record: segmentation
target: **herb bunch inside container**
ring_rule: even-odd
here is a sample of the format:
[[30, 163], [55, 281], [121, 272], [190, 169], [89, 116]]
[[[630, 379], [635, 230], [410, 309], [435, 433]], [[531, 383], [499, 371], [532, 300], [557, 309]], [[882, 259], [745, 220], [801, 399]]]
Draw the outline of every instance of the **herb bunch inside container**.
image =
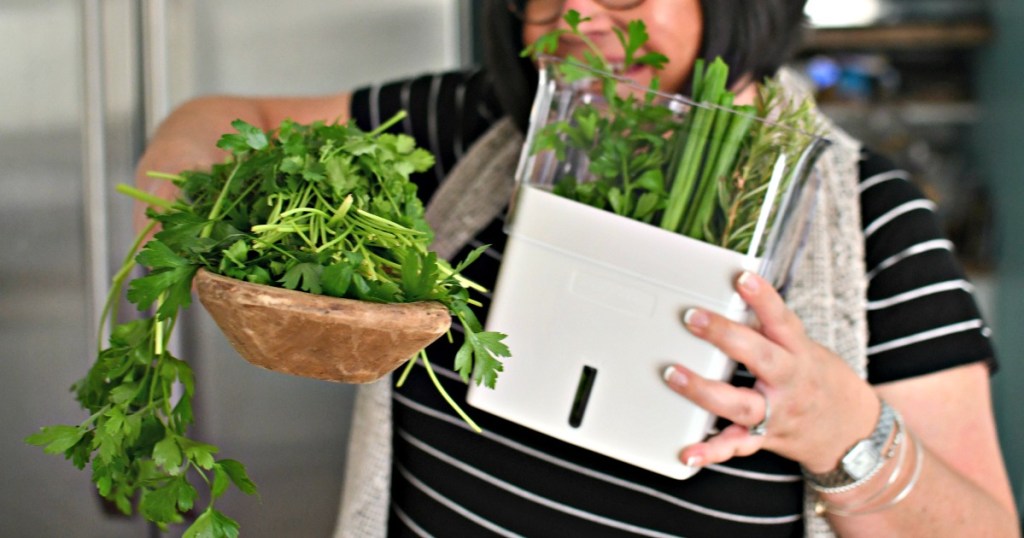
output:
[[[761, 255], [766, 244], [756, 236], [770, 229], [777, 216], [781, 200], [800, 167], [785, 162], [783, 174], [773, 174], [778, 157], [799, 155], [820, 134], [810, 100], [784, 101], [779, 79], [769, 78], [757, 84], [754, 104], [735, 104], [736, 94], [728, 89], [729, 67], [720, 57], [709, 63], [699, 58], [693, 66], [690, 97], [659, 93], [657, 76], [644, 88], [614, 73], [627, 72], [635, 65], [647, 65], [659, 70], [669, 59], [657, 53], [636, 54], [649, 39], [642, 21], [630, 21], [626, 32], [616, 31], [624, 52], [624, 66], [612, 66], [578, 26], [588, 20], [572, 10], [563, 17], [569, 28], [554, 30], [523, 51], [549, 66], [564, 85], [593, 85], [588, 101], [576, 105], [568, 117], [544, 125], [532, 142], [531, 153], [551, 152], [558, 162], [575, 162], [572, 173], [560, 175], [553, 186], [553, 193], [735, 251]], [[554, 58], [561, 35], [571, 33], [591, 48], [579, 58]], [[765, 223], [757, 226], [764, 213]]]

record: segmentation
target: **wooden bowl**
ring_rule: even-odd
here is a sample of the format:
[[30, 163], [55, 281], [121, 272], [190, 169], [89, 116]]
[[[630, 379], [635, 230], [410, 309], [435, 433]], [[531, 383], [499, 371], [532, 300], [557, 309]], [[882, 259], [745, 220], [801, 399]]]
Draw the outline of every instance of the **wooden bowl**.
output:
[[452, 320], [447, 308], [438, 302], [383, 304], [324, 296], [245, 282], [200, 269], [193, 281], [201, 302], [237, 352], [250, 363], [274, 371], [305, 377], [347, 383], [370, 383], [393, 371], [422, 349], [448, 331]]

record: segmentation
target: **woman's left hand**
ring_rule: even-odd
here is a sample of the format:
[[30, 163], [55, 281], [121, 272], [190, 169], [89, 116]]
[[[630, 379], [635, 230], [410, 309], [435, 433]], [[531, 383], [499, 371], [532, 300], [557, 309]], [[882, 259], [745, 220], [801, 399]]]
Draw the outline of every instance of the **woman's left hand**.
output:
[[[849, 447], [870, 434], [878, 419], [880, 403], [875, 393], [839, 356], [807, 337], [801, 322], [770, 284], [755, 274], [747, 272], [737, 280], [737, 290], [756, 316], [758, 323], [754, 328], [704, 310], [692, 309], [686, 313], [685, 320], [688, 329], [746, 367], [757, 378], [753, 388], [735, 387], [726, 382], [704, 379], [679, 364], [672, 367], [665, 377], [672, 389], [715, 415], [734, 423], [703, 442], [686, 447], [679, 455], [684, 464], [696, 466], [723, 462], [737, 456], [746, 456], [763, 449], [797, 461], [813, 473], [831, 471]], [[761, 434], [750, 430], [764, 420], [771, 407]]]

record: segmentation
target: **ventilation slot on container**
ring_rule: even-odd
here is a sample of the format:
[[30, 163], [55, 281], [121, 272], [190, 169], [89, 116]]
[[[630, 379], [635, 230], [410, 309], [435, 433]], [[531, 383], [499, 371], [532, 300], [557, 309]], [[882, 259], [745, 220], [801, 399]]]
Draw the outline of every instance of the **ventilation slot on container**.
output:
[[584, 366], [581, 373], [569, 419], [569, 423], [572, 427], [577, 428], [581, 425], [597, 372], [595, 368], [588, 366]]

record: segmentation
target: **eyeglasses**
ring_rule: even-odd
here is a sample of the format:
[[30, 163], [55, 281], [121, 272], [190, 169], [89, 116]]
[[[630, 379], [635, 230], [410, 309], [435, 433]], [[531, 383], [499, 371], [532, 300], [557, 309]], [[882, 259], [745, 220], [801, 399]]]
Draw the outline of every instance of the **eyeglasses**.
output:
[[[566, 0], [519, 0], [517, 1], [508, 1], [507, 4], [510, 11], [526, 24], [548, 24], [557, 20], [562, 14]], [[634, 8], [642, 4], [645, 0], [594, 0], [600, 5], [611, 10], [622, 10]]]

